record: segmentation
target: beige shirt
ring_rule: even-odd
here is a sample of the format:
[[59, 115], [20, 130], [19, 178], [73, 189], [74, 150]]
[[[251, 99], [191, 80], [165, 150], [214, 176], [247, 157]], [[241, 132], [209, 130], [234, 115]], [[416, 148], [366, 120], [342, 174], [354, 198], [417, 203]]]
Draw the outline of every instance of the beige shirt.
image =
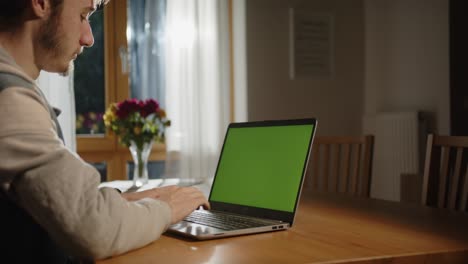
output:
[[[47, 103], [35, 85], [35, 90], [19, 87], [11, 87], [0, 92], [0, 186], [11, 198], [34, 218], [66, 252], [72, 255], [93, 257], [97, 259], [119, 254], [145, 245], [159, 238], [169, 225], [171, 218], [171, 209], [167, 203], [149, 198], [134, 202], [127, 202], [116, 190], [109, 188], [98, 188], [100, 177], [97, 170], [83, 161], [78, 155], [68, 150], [57, 136], [56, 128], [50, 116]], [[34, 83], [14, 61], [0, 45], [0, 72], [9, 72], [23, 77]]]

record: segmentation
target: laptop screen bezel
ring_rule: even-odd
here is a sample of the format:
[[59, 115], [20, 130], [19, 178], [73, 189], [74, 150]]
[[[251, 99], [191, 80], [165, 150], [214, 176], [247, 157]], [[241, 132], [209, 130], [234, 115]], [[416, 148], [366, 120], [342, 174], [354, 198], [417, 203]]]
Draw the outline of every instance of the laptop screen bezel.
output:
[[[212, 210], [214, 210], [232, 213], [275, 220], [286, 222], [292, 226], [299, 200], [311, 152], [312, 143], [315, 136], [317, 121], [315, 118], [309, 118], [305, 119], [281, 120], [256, 121], [252, 122], [231, 123], [228, 127], [219, 158], [212, 185], [211, 186], [209, 200]], [[273, 126], [290, 126], [293, 125], [313, 125], [312, 133], [308, 142], [307, 157], [303, 166], [302, 174], [295, 201], [293, 212], [289, 212], [255, 207], [215, 201], [211, 201], [211, 195], [216, 182], [216, 176], [218, 172], [220, 162], [224, 151], [224, 147], [229, 133], [229, 129], [234, 128], [262, 127]]]

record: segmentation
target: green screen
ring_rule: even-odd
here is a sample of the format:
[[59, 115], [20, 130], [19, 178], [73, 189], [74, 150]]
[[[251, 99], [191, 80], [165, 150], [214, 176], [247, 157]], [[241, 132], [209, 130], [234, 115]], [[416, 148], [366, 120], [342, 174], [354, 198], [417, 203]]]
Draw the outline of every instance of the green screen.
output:
[[230, 128], [226, 137], [214, 184], [211, 193], [210, 200], [218, 202], [237, 204], [289, 212], [293, 212], [302, 175], [313, 130], [313, 125], [303, 125], [275, 126]]

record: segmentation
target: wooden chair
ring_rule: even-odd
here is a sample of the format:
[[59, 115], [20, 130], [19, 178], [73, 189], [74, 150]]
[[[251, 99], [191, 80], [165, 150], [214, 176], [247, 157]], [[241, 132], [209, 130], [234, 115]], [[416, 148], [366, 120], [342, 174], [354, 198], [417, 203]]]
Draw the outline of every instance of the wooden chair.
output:
[[467, 210], [468, 190], [468, 170], [467, 166], [468, 160], [468, 137], [464, 136], [441, 136], [429, 134], [427, 142], [423, 181], [422, 190], [422, 204], [442, 208], [450, 208], [448, 209], [463, 211]]
[[319, 136], [315, 137], [311, 156], [308, 171], [306, 175], [305, 188], [320, 191], [345, 193], [351, 195], [369, 197], [370, 191], [370, 180], [374, 137], [370, 135], [365, 136], [345, 136], [341, 137], [335, 136]]

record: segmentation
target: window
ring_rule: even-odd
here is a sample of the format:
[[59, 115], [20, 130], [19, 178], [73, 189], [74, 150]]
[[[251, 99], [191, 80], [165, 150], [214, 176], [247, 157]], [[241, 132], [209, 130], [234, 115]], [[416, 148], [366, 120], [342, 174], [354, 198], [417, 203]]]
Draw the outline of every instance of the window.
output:
[[[132, 158], [127, 148], [118, 144], [117, 138], [113, 134], [106, 133], [102, 125], [102, 114], [110, 103], [118, 102], [131, 97], [142, 98], [156, 98], [164, 108], [169, 108], [165, 103], [178, 104], [184, 107], [184, 112], [180, 111], [169, 118], [178, 120], [179, 126], [174, 134], [178, 145], [184, 146], [192, 152], [183, 155], [196, 159], [196, 163], [205, 162], [214, 159], [224, 134], [226, 122], [234, 109], [226, 109], [230, 105], [227, 87], [232, 87], [229, 83], [230, 67], [226, 65], [228, 54], [228, 40], [224, 37], [229, 35], [227, 16], [218, 10], [227, 10], [227, 1], [213, 1], [190, 6], [192, 16], [179, 19], [184, 15], [185, 3], [168, 2], [165, 0], [145, 1], [152, 8], [145, 7], [145, 12], [158, 12], [157, 21], [147, 21], [127, 11], [127, 1], [111, 1], [102, 13], [93, 15], [92, 20], [96, 41], [95, 46], [86, 50], [84, 55], [76, 64], [75, 86], [77, 119], [77, 152], [84, 160], [99, 168], [106, 181], [128, 179], [127, 174]], [[181, 148], [170, 149], [171, 162], [166, 162], [166, 146], [162, 144], [154, 144], [149, 160], [154, 162], [154, 171], [180, 171], [182, 175], [196, 174], [187, 166], [190, 172], [180, 169], [177, 165], [182, 152]], [[165, 62], [164, 54], [181, 55], [180, 49], [193, 42], [185, 41], [185, 38], [196, 39], [190, 34], [185, 34], [187, 28], [180, 20], [195, 24], [200, 28], [199, 35], [207, 42], [192, 45], [193, 52], [188, 55], [192, 64], [187, 63], [185, 57], [178, 58], [177, 67], [165, 69], [162, 65], [169, 62], [175, 62], [174, 58]], [[183, 47], [168, 44], [167, 47], [158, 42], [162, 33], [150, 27], [157, 25], [164, 31], [163, 21], [172, 22], [172, 38], [172, 44], [183, 43]], [[133, 59], [138, 56], [144, 59], [154, 57], [155, 64], [144, 68], [151, 69], [151, 72], [143, 69], [130, 69]], [[171, 91], [168, 102], [164, 102], [165, 96], [164, 89], [153, 89], [166, 84], [168, 79], [173, 81], [169, 84]], [[191, 128], [190, 134], [180, 124], [197, 124], [197, 130]], [[196, 175], [212, 175], [202, 170], [208, 166], [200, 165], [200, 172]], [[212, 31], [203, 27], [208, 15]], [[222, 29], [223, 37], [213, 37], [222, 30], [216, 28], [219, 24], [223, 25]], [[142, 1], [132, 0], [131, 5], [137, 6]], [[144, 43], [136, 40], [142, 36], [146, 39]], [[127, 37], [131, 44], [129, 56], [128, 51]], [[178, 9], [165, 8], [168, 3]], [[132, 27], [131, 23], [140, 23], [140, 27]], [[130, 87], [146, 87], [146, 89], [130, 89]], [[226, 55], [217, 59], [218, 52]], [[173, 52], [163, 52], [171, 47]], [[193, 152], [201, 149], [203, 154]], [[205, 9], [196, 8], [203, 4]], [[131, 26], [127, 28], [127, 20]], [[187, 86], [192, 90], [186, 91]], [[166, 14], [168, 19], [163, 19]], [[181, 136], [182, 132], [187, 135]]]
[[[77, 116], [76, 124], [77, 132], [77, 152], [83, 159], [96, 167], [100, 171], [103, 180], [127, 180], [127, 162], [132, 160], [127, 148], [118, 144], [117, 139], [114, 135], [106, 133], [102, 121], [102, 115], [109, 104], [113, 102], [118, 102], [130, 97], [129, 86], [129, 77], [121, 62], [119, 51], [127, 49], [126, 28], [127, 6], [125, 1], [112, 1], [102, 10], [97, 12], [91, 16], [91, 21], [96, 44], [84, 52], [76, 62], [74, 81], [75, 89], [75, 97]], [[158, 161], [165, 160], [165, 146], [161, 144], [155, 144], [149, 160]]]
[[101, 8], [90, 17], [90, 23], [92, 27], [95, 40], [94, 46], [88, 49], [75, 60], [74, 82], [76, 114], [76, 134], [81, 136], [88, 135], [104, 134], [105, 130], [102, 117], [105, 110], [105, 75], [104, 71], [105, 67], [104, 52], [105, 43], [104, 34], [104, 12]]

